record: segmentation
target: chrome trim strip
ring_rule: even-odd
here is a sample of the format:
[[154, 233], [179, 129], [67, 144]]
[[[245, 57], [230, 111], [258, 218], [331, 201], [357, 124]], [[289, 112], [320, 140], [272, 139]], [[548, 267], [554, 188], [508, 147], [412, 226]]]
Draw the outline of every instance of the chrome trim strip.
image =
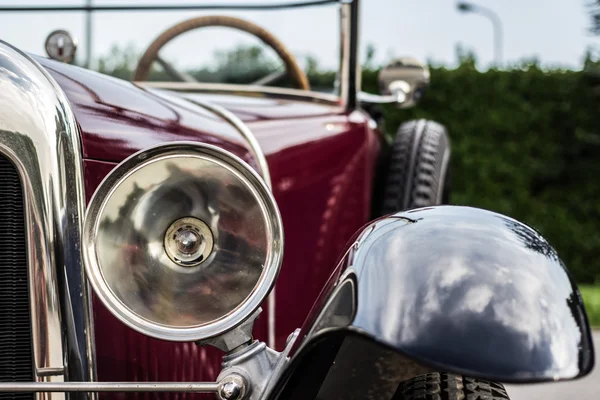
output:
[[292, 9], [308, 7], [323, 6], [337, 3], [340, 0], [313, 0], [311, 1], [305, 1], [274, 3], [272, 2], [260, 4], [243, 4], [240, 2], [237, 4], [220, 4], [216, 3], [210, 4], [136, 4], [108, 5], [102, 5], [94, 6], [90, 5], [72, 6], [38, 6], [34, 5], [28, 6], [6, 6], [0, 7], [0, 12], [53, 12], [84, 11], [88, 12], [133, 11], [181, 11], [224, 10], [257, 10], [266, 11], [284, 9]]
[[[83, 189], [83, 167], [78, 127], [65, 95], [49, 74], [36, 62], [24, 53], [0, 40], [0, 151], [12, 160], [18, 169], [22, 181], [26, 215], [27, 254], [29, 267], [34, 363], [38, 382], [62, 380], [62, 377], [47, 378], [47, 371], [56, 372], [67, 367], [67, 379], [91, 381], [95, 378], [94, 350], [89, 301], [80, 252], [80, 236], [85, 201]], [[68, 339], [63, 343], [63, 331]]]
[[37, 369], [36, 374], [41, 377], [44, 376], [60, 376], [64, 375], [65, 371], [66, 370], [62, 367], [58, 368], [47, 368]]
[[207, 393], [215, 393], [218, 389], [218, 382], [80, 382], [58, 383], [14, 383], [0, 383], [0, 392], [86, 392], [184, 392]]
[[399, 91], [395, 93], [390, 95], [378, 95], [365, 92], [359, 92], [357, 95], [357, 99], [360, 103], [365, 104], [391, 104], [400, 105], [406, 102], [408, 95], [403, 91]]
[[184, 97], [185, 100], [202, 107], [221, 117], [235, 127], [246, 140], [251, 149], [253, 155], [256, 159], [261, 174], [268, 188], [272, 193], [272, 186], [269, 168], [266, 158], [258, 141], [247, 125], [238, 117], [230, 111], [219, 105], [205, 101]]
[[191, 92], [214, 93], [247, 96], [259, 96], [276, 97], [304, 101], [311, 101], [333, 105], [341, 105], [341, 99], [336, 95], [325, 93], [295, 89], [252, 85], [210, 83], [192, 82], [176, 82], [134, 81], [135, 85], [142, 88], [164, 89], [179, 92]]

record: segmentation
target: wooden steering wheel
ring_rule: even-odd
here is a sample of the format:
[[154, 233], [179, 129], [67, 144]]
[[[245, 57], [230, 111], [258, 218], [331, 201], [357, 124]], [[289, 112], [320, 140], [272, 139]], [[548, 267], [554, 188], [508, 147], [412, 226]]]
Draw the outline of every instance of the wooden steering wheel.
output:
[[275, 51], [284, 63], [288, 74], [296, 88], [304, 90], [310, 90], [310, 86], [306, 75], [300, 67], [292, 54], [276, 37], [266, 30], [255, 24], [245, 20], [228, 16], [203, 16], [183, 21], [173, 26], [165, 31], [154, 40], [147, 49], [139, 61], [133, 76], [133, 81], [147, 81], [152, 62], [156, 60], [160, 49], [171, 40], [184, 33], [198, 28], [215, 26], [232, 28], [246, 32], [255, 36]]

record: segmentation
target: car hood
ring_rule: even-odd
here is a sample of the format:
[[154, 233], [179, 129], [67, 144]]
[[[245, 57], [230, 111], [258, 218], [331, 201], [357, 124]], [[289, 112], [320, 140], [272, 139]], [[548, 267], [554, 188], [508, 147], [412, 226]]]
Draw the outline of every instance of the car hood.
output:
[[175, 96], [159, 96], [140, 88], [129, 82], [87, 70], [40, 57], [35, 58], [47, 70], [62, 88], [70, 102], [80, 128], [84, 158], [104, 161], [119, 162], [130, 155], [142, 149], [162, 143], [173, 141], [198, 141], [218, 146], [235, 154], [251, 164], [255, 164], [246, 141], [236, 128], [227, 121], [211, 112]]
[[340, 107], [336, 105], [329, 105], [322, 103], [304, 101], [302, 102], [256, 94], [252, 96], [245, 96], [225, 94], [193, 93], [177, 93], [181, 97], [193, 101], [197, 100], [214, 103], [224, 107], [232, 112], [243, 121], [247, 123], [274, 120], [292, 119], [323, 116], [333, 114], [339, 111]]
[[314, 140], [310, 135], [299, 138], [288, 137], [275, 140], [268, 131], [264, 140], [265, 123], [312, 118], [332, 116], [340, 113], [340, 107], [336, 105], [293, 100], [256, 95], [177, 93], [164, 90], [142, 88], [133, 83], [74, 66], [41, 57], [35, 57], [61, 86], [72, 106], [81, 131], [83, 156], [87, 159], [115, 162], [119, 162], [135, 152], [153, 145], [171, 141], [198, 141], [218, 146], [235, 154], [256, 167], [251, 151], [243, 135], [228, 121], [193, 102], [197, 101], [214, 103], [226, 108], [251, 127], [266, 153], [279, 150], [283, 147], [295, 145], [297, 141]]

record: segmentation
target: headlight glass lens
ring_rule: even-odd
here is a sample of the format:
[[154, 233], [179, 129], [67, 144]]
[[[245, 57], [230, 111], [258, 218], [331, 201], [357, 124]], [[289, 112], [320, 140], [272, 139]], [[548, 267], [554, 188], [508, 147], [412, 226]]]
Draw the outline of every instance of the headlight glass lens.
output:
[[90, 204], [85, 224], [86, 263], [92, 284], [107, 307], [128, 325], [146, 334], [168, 340], [198, 340], [220, 334], [240, 323], [258, 307], [272, 287], [281, 263], [283, 240], [280, 217], [273, 199], [259, 176], [240, 160], [224, 151], [210, 146], [186, 143], [167, 145], [136, 154], [119, 165], [100, 186]]

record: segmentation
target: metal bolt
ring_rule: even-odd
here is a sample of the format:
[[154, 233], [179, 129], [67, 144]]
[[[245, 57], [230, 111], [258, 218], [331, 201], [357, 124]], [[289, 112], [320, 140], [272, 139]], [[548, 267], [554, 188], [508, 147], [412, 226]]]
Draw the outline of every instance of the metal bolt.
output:
[[221, 400], [241, 400], [244, 398], [246, 391], [246, 384], [245, 380], [242, 376], [235, 374], [227, 376], [220, 381], [218, 387], [218, 395]]

